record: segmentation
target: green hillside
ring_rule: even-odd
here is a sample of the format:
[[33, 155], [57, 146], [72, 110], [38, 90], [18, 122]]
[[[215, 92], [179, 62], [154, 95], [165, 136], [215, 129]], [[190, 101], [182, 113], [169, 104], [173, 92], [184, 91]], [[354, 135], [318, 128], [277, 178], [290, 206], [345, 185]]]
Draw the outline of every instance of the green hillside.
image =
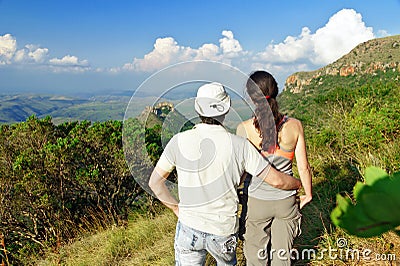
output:
[[85, 99], [73, 97], [50, 95], [24, 94], [18, 94], [14, 95], [0, 95], [0, 123], [12, 123], [25, 121], [29, 116], [33, 115], [40, 117], [51, 116], [54, 122], [59, 123], [67, 121], [86, 120], [93, 121], [122, 120], [128, 102], [130, 98], [125, 96], [115, 97], [104, 97]]
[[0, 123], [8, 123], [25, 121], [30, 115], [35, 114], [38, 116], [50, 113], [60, 109], [65, 109], [70, 107], [74, 105], [83, 104], [87, 101], [68, 97], [58, 97], [50, 95], [34, 95], [25, 94], [21, 95], [0, 95]]

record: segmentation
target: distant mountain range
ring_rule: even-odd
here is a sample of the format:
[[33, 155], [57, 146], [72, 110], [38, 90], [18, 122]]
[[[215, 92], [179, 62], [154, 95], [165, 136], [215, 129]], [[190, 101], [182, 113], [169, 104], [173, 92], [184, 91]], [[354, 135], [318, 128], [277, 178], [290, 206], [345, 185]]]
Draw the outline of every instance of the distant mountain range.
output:
[[[67, 121], [86, 120], [92, 121], [123, 120], [129, 102], [134, 105], [137, 112], [132, 115], [139, 116], [147, 108], [156, 102], [156, 97], [144, 96], [132, 98], [125, 93], [118, 94], [76, 97], [64, 96], [29, 94], [0, 95], [0, 123], [12, 123], [24, 121], [33, 114], [39, 117], [51, 116], [55, 124]], [[318, 89], [328, 85], [323, 83], [331, 82], [336, 77], [359, 77], [361, 81], [369, 76], [374, 76], [381, 72], [385, 72], [385, 77], [391, 79], [399, 79], [400, 67], [400, 35], [374, 39], [361, 44], [347, 54], [333, 63], [314, 71], [295, 73], [287, 78], [283, 94], [295, 94], [302, 92], [317, 93]], [[242, 117], [247, 117], [251, 115], [247, 106], [243, 105], [240, 99], [234, 101], [235, 111]], [[337, 79], [338, 82], [343, 82], [343, 79]], [[387, 76], [389, 72], [393, 74]], [[235, 122], [229, 126], [234, 126]], [[234, 121], [239, 120], [235, 117]]]
[[[40, 118], [51, 116], [54, 123], [59, 124], [68, 121], [80, 121], [85, 120], [92, 121], [123, 120], [128, 105], [135, 108], [130, 108], [129, 117], [136, 117], [149, 119], [148, 123], [153, 124], [159, 123], [154, 121], [155, 116], [154, 112], [158, 109], [153, 106], [166, 101], [175, 104], [179, 103], [178, 99], [169, 101], [148, 96], [139, 97], [103, 95], [87, 98], [82, 98], [66, 96], [61, 96], [34, 94], [26, 94], [4, 95], [0, 95], [0, 124], [4, 123], [8, 124], [25, 121], [29, 116], [34, 115]], [[229, 126], [235, 126], [241, 117], [234, 117], [238, 112], [240, 116], [247, 117], [251, 116], [251, 112], [247, 105], [240, 99], [232, 99], [235, 110], [227, 121]], [[187, 115], [190, 111], [195, 112], [189, 102], [185, 104], [180, 104], [180, 110]], [[178, 119], [173, 116], [169, 119]], [[173, 115], [180, 112], [170, 113]]]
[[[106, 95], [87, 98], [83, 98], [49, 95], [27, 94], [17, 94], [15, 95], [0, 95], [0, 123], [11, 123], [25, 121], [29, 116], [34, 115], [39, 117], [51, 116], [54, 123], [59, 123], [67, 121], [84, 120], [95, 121], [118, 120], [123, 120], [125, 110], [131, 97], [127, 96], [116, 96]], [[149, 97], [143, 97], [135, 103], [142, 110], [149, 105], [155, 100]]]

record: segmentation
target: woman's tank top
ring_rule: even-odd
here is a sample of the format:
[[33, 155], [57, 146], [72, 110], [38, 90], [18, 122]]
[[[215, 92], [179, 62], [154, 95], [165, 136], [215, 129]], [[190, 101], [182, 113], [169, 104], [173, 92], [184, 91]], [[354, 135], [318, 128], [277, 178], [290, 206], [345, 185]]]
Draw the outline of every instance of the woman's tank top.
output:
[[[274, 154], [268, 154], [264, 152], [261, 152], [265, 158], [265, 159], [269, 161], [271, 165], [279, 171], [283, 172], [289, 175], [293, 175], [292, 166], [294, 155], [294, 150], [286, 150], [280, 147], [278, 140], [278, 134], [282, 127], [289, 119], [287, 116], [284, 116], [280, 123], [278, 124], [276, 132], [277, 139], [276, 140], [276, 146]], [[249, 186], [248, 191], [249, 196], [260, 199], [265, 200], [277, 200], [286, 198], [296, 194], [297, 190], [283, 190], [273, 187], [259, 178], [253, 177]]]

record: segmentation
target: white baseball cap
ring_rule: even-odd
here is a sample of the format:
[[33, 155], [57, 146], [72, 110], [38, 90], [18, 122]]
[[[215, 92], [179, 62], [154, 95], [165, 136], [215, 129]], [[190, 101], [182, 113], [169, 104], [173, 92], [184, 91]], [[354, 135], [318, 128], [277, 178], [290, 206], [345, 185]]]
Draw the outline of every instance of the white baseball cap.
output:
[[229, 96], [226, 91], [223, 85], [217, 82], [214, 82], [203, 85], [198, 89], [197, 94], [195, 101], [195, 109], [198, 114], [205, 117], [215, 117], [220, 116], [226, 114], [229, 110], [231, 105], [231, 101]]

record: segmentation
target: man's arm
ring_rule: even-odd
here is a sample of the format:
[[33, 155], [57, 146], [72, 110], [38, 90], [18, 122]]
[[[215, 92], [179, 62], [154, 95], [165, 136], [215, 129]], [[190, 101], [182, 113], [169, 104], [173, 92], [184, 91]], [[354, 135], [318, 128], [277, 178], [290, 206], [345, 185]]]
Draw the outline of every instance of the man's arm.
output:
[[153, 171], [150, 177], [149, 184], [150, 187], [160, 201], [174, 212], [177, 217], [179, 214], [178, 202], [171, 194], [165, 183], [170, 173], [156, 166]]
[[265, 183], [266, 182], [272, 186], [283, 190], [296, 190], [300, 188], [301, 184], [300, 180], [297, 179], [291, 176], [281, 172], [277, 170], [271, 166], [268, 166], [264, 168], [264, 170], [257, 176], [262, 179]]

